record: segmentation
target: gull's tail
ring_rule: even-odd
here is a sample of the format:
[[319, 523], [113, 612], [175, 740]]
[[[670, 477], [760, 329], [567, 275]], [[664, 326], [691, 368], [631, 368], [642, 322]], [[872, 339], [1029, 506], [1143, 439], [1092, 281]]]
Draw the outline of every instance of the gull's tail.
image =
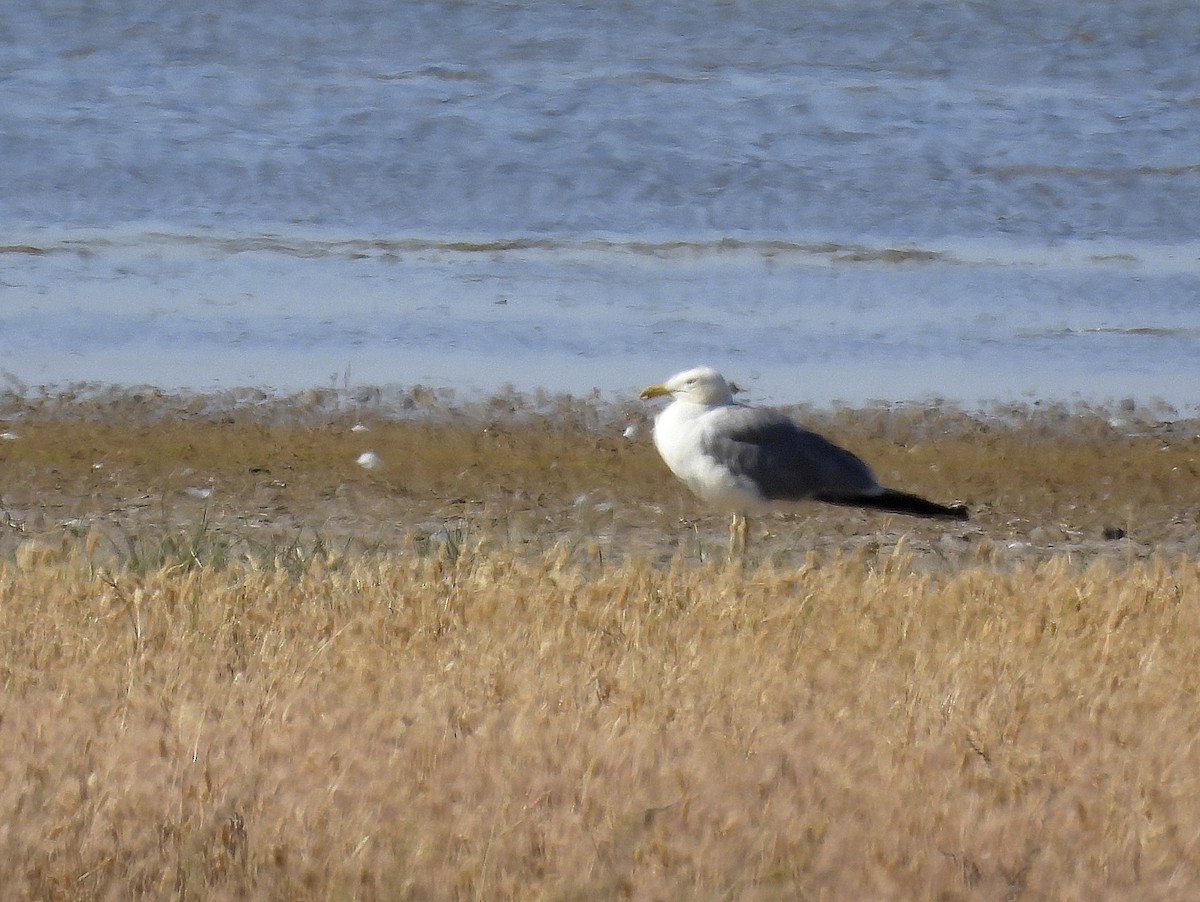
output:
[[942, 505], [911, 494], [890, 489], [883, 489], [880, 493], [868, 495], [864, 494], [845, 494], [827, 493], [815, 495], [816, 500], [837, 505], [876, 509], [891, 512], [923, 517], [950, 519], [965, 521], [969, 518], [969, 512], [965, 504]]

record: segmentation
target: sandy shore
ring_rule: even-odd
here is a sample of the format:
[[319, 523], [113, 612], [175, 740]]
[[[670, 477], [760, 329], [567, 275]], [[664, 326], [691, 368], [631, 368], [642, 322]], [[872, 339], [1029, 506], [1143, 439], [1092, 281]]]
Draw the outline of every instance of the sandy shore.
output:
[[[541, 551], [561, 545], [572, 553], [613, 560], [633, 557], [710, 559], [724, 551], [727, 524], [678, 485], [656, 456], [648, 435], [654, 405], [508, 393], [468, 404], [422, 386], [394, 393], [318, 391], [283, 398], [249, 390], [221, 395], [174, 396], [152, 390], [85, 387], [36, 397], [10, 392], [0, 400], [0, 456], [6, 477], [0, 488], [1, 554], [10, 555], [22, 544], [51, 545], [88, 539], [95, 552], [120, 561], [165, 535], [199, 537], [233, 556], [321, 546], [347, 552], [484, 543]], [[1200, 422], [1161, 422], [1150, 411], [1015, 407], [974, 414], [946, 406], [794, 411], [798, 418], [863, 456], [886, 484], [971, 507], [969, 524], [949, 524], [811, 505], [760, 518], [754, 524], [753, 553], [760, 560], [787, 564], [811, 553], [889, 552], [899, 543], [929, 567], [988, 555], [1013, 562], [1055, 555], [1137, 557], [1157, 551], [1199, 555]]]

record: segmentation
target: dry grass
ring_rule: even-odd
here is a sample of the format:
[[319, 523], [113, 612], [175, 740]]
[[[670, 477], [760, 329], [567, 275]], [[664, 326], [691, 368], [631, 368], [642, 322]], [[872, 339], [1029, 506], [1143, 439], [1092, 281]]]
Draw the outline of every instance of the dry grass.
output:
[[[978, 515], [968, 529], [834, 511], [768, 519], [760, 528], [756, 557], [743, 568], [718, 563], [724, 525], [698, 513], [643, 444], [629, 445], [602, 421], [511, 416], [485, 420], [368, 418], [369, 432], [350, 432], [356, 417], [303, 424], [203, 415], [161, 419], [28, 410], [3, 425], [20, 438], [1, 442], [0, 545], [0, 882], [10, 899], [206, 898], [1188, 899], [1200, 892], [1200, 674], [1200, 567], [1196, 544], [1198, 444], [1190, 424], [1125, 436], [1095, 418], [986, 420], [954, 414], [841, 413], [822, 424], [904, 488], [972, 501]], [[368, 446], [385, 458], [378, 472], [352, 464]], [[1131, 538], [1103, 541], [1105, 525], [1121, 525]]]
[[907, 556], [841, 558], [799, 569], [575, 565], [564, 555], [522, 560], [507, 554], [460, 554], [455, 562], [408, 553], [304, 570], [172, 567], [144, 575], [94, 573], [81, 558], [31, 551], [0, 571], [4, 693], [0, 751], [0, 856], [10, 897], [521, 898], [1184, 898], [1200, 888], [1200, 710], [1197, 706], [1200, 570], [1193, 561], [1049, 563], [1002, 573], [988, 564], [916, 577]]

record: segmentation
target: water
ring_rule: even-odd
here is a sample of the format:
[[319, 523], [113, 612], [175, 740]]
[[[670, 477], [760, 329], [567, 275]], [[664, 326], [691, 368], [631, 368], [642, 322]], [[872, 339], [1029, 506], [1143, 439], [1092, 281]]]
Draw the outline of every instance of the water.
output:
[[97, 381], [205, 390], [248, 385], [284, 390], [341, 383], [428, 384], [478, 393], [513, 386], [620, 396], [687, 366], [710, 362], [762, 400], [823, 402], [944, 398], [959, 401], [1161, 399], [1185, 412], [1200, 404], [1200, 15], [1200, 6], [1186, 2], [774, 3], [370, 2], [200, 2], [166, 10], [148, 0], [78, 4], [45, 0], [9, 10], [0, 26], [0, 246], [0, 371], [26, 384]]

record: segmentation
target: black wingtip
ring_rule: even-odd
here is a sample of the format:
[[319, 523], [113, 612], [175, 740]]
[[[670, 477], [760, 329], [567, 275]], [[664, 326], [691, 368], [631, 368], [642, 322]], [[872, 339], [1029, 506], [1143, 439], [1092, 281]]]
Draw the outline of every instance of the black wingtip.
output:
[[816, 500], [838, 505], [860, 507], [929, 518], [950, 519], [960, 521], [969, 520], [969, 510], [965, 504], [942, 505], [911, 494], [885, 488], [880, 494], [866, 495], [817, 495]]

